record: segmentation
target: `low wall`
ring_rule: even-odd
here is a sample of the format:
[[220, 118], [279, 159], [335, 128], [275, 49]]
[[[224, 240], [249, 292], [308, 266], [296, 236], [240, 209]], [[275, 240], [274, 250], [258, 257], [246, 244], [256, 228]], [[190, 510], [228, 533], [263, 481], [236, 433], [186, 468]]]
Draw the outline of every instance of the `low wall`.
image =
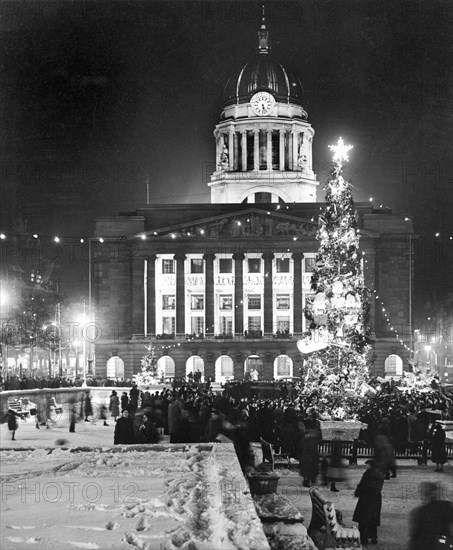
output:
[[93, 406], [103, 404], [108, 406], [109, 400], [112, 390], [116, 391], [119, 397], [125, 391], [129, 396], [130, 387], [89, 387], [85, 388], [79, 387], [74, 387], [70, 388], [61, 388], [14, 390], [0, 392], [0, 418], [3, 422], [8, 409], [8, 400], [28, 398], [32, 402], [37, 404], [44, 401], [48, 398], [54, 397], [57, 403], [62, 405], [64, 409], [70, 402], [75, 401], [78, 403], [82, 402], [84, 394], [89, 390]]

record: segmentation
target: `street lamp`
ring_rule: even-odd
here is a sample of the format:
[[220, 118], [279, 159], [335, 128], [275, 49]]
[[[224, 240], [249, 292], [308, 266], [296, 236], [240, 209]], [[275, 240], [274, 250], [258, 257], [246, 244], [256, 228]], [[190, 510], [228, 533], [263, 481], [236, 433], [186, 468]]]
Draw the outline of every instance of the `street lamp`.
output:
[[79, 360], [79, 355], [78, 350], [80, 343], [78, 340], [74, 340], [72, 344], [74, 346], [75, 350], [76, 359], [75, 366], [75, 378], [77, 379], [78, 374]]

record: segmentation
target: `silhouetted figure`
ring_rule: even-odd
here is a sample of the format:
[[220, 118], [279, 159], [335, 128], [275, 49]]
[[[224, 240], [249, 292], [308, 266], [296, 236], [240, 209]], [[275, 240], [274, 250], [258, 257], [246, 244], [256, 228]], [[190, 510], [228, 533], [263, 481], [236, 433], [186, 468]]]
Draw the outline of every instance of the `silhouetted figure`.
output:
[[[440, 547], [437, 543], [440, 537], [453, 534], [453, 503], [445, 500], [440, 500], [440, 495], [441, 489], [438, 483], [424, 482], [421, 485], [422, 496], [425, 503], [412, 511], [410, 518], [410, 537], [408, 550], [425, 550], [434, 549]], [[445, 543], [445, 550], [448, 550], [449, 546]]]
[[358, 522], [360, 534], [361, 543], [365, 545], [368, 544], [368, 539], [371, 539], [371, 544], [377, 544], [377, 528], [380, 524], [380, 516], [382, 504], [382, 497], [381, 493], [384, 481], [384, 478], [375, 459], [366, 460], [367, 469], [364, 473], [360, 482], [355, 491], [354, 495], [359, 498], [353, 517], [353, 521]]
[[114, 439], [114, 444], [135, 444], [135, 433], [134, 428], [133, 421], [128, 410], [126, 409], [122, 411], [122, 415], [117, 421], [115, 426]]
[[430, 434], [430, 440], [431, 450], [432, 454], [431, 459], [436, 465], [435, 471], [443, 472], [443, 465], [447, 460], [447, 456], [445, 444], [446, 435], [445, 431], [441, 425], [436, 422], [431, 429]]

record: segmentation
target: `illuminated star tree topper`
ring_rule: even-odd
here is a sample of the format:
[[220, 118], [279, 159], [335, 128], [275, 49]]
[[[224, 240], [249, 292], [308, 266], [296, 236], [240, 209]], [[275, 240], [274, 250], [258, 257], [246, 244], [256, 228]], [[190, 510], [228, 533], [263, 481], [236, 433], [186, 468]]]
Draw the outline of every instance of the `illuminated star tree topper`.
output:
[[344, 162], [349, 162], [349, 157], [348, 152], [354, 147], [351, 145], [345, 145], [343, 138], [340, 137], [336, 145], [328, 145], [329, 149], [334, 152], [333, 159], [335, 163], [339, 164], [340, 169]]

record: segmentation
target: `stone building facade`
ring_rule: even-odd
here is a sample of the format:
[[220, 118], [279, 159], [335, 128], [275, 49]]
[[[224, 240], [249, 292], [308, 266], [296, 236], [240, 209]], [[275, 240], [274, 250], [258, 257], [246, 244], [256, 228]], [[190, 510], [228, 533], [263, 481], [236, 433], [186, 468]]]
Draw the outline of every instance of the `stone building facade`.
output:
[[[159, 371], [168, 378], [185, 376], [197, 370], [220, 381], [233, 377], [242, 378], [246, 372], [265, 380], [298, 374], [303, 362], [295, 344], [307, 328], [303, 312], [307, 300], [311, 299], [310, 279], [318, 246], [316, 232], [321, 203], [317, 201], [318, 182], [313, 171], [312, 150], [314, 131], [307, 119], [300, 82], [272, 57], [265, 20], [258, 31], [258, 52], [226, 83], [224, 106], [214, 132], [216, 147], [216, 169], [210, 179], [211, 202], [204, 204], [139, 205], [134, 213], [96, 219], [95, 235], [91, 242], [93, 304], [99, 329], [96, 345], [96, 374], [114, 376], [113, 364], [126, 379], [140, 370], [140, 362], [151, 339], [159, 359]], [[362, 248], [365, 253], [364, 281], [377, 297], [371, 305], [375, 357], [374, 374], [384, 374], [386, 357], [395, 353], [405, 360], [404, 348], [382, 313], [381, 302], [386, 303], [388, 317], [398, 324], [398, 333], [404, 340], [409, 322], [412, 267], [412, 224], [387, 210], [375, 211], [369, 203], [356, 203]]]

